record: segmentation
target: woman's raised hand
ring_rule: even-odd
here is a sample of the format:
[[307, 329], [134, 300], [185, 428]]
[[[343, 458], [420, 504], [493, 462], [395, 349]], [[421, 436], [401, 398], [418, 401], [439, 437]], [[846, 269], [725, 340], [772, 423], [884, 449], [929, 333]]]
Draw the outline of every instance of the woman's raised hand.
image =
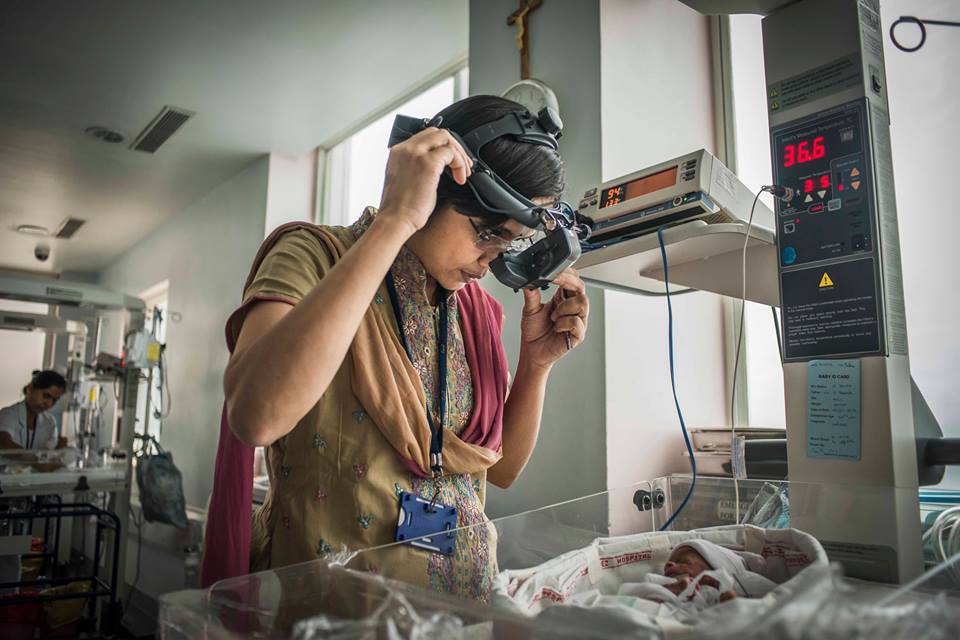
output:
[[521, 358], [525, 355], [530, 358], [530, 363], [543, 367], [548, 367], [565, 355], [569, 349], [577, 346], [585, 339], [589, 314], [589, 302], [583, 282], [574, 268], [566, 268], [552, 283], [560, 287], [548, 303], [542, 303], [540, 289], [522, 290], [525, 298], [521, 321]]
[[436, 206], [436, 193], [440, 176], [446, 167], [450, 168], [453, 180], [459, 184], [464, 184], [471, 173], [472, 165], [468, 155], [448, 130], [430, 127], [391, 148], [387, 163], [385, 181], [378, 219], [399, 221], [407, 224], [410, 236], [423, 227]]

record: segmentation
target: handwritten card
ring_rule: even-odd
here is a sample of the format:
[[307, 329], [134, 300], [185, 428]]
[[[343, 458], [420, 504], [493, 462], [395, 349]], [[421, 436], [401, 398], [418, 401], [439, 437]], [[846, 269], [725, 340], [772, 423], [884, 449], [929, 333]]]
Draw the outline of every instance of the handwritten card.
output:
[[813, 360], [808, 363], [807, 430], [807, 455], [811, 458], [826, 458], [859, 460], [861, 456], [861, 405], [860, 360]]

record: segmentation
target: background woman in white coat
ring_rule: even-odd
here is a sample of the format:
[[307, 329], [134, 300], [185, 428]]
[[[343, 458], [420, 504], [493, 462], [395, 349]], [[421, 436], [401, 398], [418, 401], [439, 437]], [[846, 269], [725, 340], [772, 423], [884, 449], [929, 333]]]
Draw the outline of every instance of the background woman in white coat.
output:
[[62, 375], [52, 370], [34, 371], [31, 380], [23, 389], [24, 396], [23, 400], [0, 410], [0, 449], [26, 449], [30, 450], [62, 448], [66, 446], [66, 438], [57, 436], [58, 431], [55, 417], [47, 413], [66, 391], [66, 381]]

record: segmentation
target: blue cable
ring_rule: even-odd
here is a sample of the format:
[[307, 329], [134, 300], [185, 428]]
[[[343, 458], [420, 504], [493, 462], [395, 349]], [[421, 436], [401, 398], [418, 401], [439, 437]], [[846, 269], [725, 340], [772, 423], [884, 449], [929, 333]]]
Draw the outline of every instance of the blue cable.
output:
[[669, 281], [668, 262], [663, 237], [664, 226], [660, 226], [657, 231], [664, 273], [665, 288], [668, 311], [668, 338], [670, 374], [672, 391], [676, 409], [686, 446], [690, 459], [692, 478], [690, 487], [683, 501], [666, 522], [658, 530], [665, 531], [673, 522], [686, 506], [693, 493], [697, 478], [696, 463], [695, 458], [677, 395], [675, 376], [675, 366], [673, 336], [673, 320]]

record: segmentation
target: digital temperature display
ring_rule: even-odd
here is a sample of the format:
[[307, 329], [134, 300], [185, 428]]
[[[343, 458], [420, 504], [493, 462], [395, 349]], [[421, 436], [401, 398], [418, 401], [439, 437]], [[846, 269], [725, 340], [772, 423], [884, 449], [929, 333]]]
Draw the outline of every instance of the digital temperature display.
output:
[[802, 180], [802, 192], [806, 194], [812, 193], [816, 190], [823, 190], [828, 189], [831, 185], [829, 173], [824, 173], [812, 178], [807, 178]]
[[677, 180], [678, 167], [674, 166], [665, 170], [636, 179], [626, 183], [605, 189], [601, 193], [599, 209], [616, 205], [628, 200], [666, 188], [674, 186]]
[[824, 136], [819, 135], [809, 139], [784, 145], [782, 159], [782, 166], [785, 168], [790, 167], [796, 164], [803, 164], [818, 159], [823, 158], [826, 154], [824, 143]]

